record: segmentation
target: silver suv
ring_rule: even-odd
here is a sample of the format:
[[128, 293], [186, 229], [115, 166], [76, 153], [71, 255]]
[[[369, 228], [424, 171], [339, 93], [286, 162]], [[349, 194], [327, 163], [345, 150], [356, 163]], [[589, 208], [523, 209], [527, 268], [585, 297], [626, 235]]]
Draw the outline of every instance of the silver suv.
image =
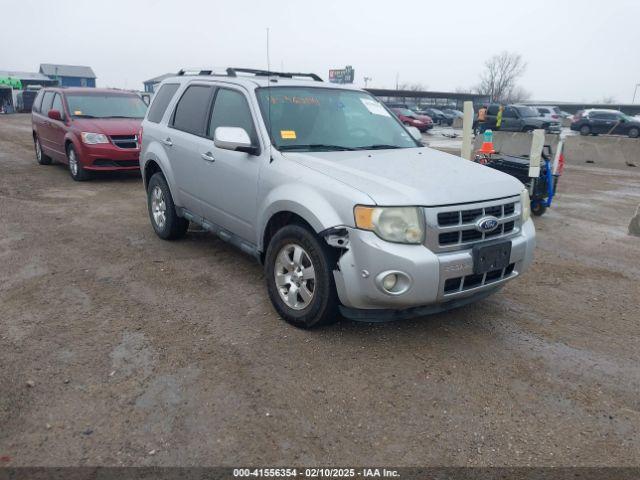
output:
[[298, 327], [311, 327], [344, 317], [370, 321], [418, 316], [462, 306], [492, 294], [506, 282], [521, 274], [532, 261], [536, 233], [529, 214], [529, 196], [521, 183], [510, 176], [478, 164], [422, 146], [418, 130], [406, 129], [380, 101], [363, 90], [323, 83], [317, 75], [268, 72], [244, 69], [228, 69], [224, 75], [203, 71], [192, 74], [182, 71], [162, 82], [142, 124], [141, 168], [148, 197], [148, 210], [154, 230], [162, 239], [175, 239], [184, 236], [191, 221], [234, 244], [263, 263], [269, 297], [280, 316]]

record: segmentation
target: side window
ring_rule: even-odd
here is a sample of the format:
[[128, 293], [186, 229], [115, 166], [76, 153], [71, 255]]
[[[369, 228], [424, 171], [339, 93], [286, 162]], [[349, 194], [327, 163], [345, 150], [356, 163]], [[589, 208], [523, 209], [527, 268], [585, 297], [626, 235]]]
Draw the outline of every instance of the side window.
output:
[[550, 113], [549, 109], [545, 108], [538, 108], [537, 110], [542, 114], [548, 114]]
[[497, 115], [499, 109], [499, 105], [493, 104], [488, 106], [488, 114], [491, 115]]
[[61, 95], [56, 93], [54, 97], [52, 105], [51, 110], [58, 110], [62, 116], [63, 119], [64, 117], [64, 109], [61, 97]]
[[179, 86], [179, 84], [164, 84], [155, 95], [148, 112], [147, 120], [154, 123], [159, 123], [164, 115], [168, 105], [173, 97]]
[[606, 117], [604, 113], [596, 112], [592, 112], [589, 116], [590, 119], [599, 119], [597, 120], [605, 119]]
[[606, 114], [602, 114], [602, 118], [606, 120], [618, 120], [618, 116], [617, 114], [609, 113], [604, 113]]
[[41, 112], [45, 115], [47, 115], [52, 105], [54, 94], [54, 92], [49, 91], [45, 91], [42, 103]]
[[173, 116], [172, 127], [196, 135], [203, 136], [206, 128], [206, 118], [208, 113], [211, 94], [213, 89], [211, 86], [197, 85], [191, 85], [185, 91], [178, 102]]
[[506, 118], [516, 118], [517, 116], [514, 108], [512, 107], [506, 107], [503, 113], [503, 116]]
[[254, 145], [258, 144], [255, 128], [250, 109], [246, 99], [244, 95], [238, 91], [226, 89], [219, 89], [216, 95], [215, 101], [211, 117], [207, 136], [213, 138], [216, 128], [221, 126], [230, 127], [239, 127], [245, 129]]

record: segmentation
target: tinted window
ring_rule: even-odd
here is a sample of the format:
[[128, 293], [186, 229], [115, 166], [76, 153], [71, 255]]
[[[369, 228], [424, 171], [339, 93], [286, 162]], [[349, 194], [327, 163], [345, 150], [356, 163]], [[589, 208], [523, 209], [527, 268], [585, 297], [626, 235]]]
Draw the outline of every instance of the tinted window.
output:
[[537, 109], [530, 107], [522, 106], [524, 107], [517, 107], [518, 112], [519, 112], [522, 117], [536, 117], [540, 115]]
[[35, 112], [40, 112], [42, 101], [43, 96], [44, 92], [41, 90], [37, 95], [32, 106], [32, 111]]
[[155, 95], [148, 112], [147, 120], [155, 123], [159, 123], [164, 115], [168, 105], [173, 97], [179, 86], [178, 84], [164, 84]]
[[221, 126], [230, 127], [239, 127], [245, 129], [249, 135], [254, 146], [258, 144], [254, 125], [249, 106], [243, 94], [237, 91], [225, 89], [219, 89], [216, 95], [208, 132], [208, 136], [213, 137], [216, 128]]
[[53, 100], [54, 94], [54, 92], [48, 91], [47, 90], [44, 94], [41, 110], [44, 115], [48, 114], [48, 113], [51, 108]]
[[58, 110], [61, 114], [64, 119], [64, 109], [62, 101], [61, 96], [60, 94], [55, 94], [55, 95], [51, 109], [54, 110]]
[[545, 108], [537, 108], [538, 111], [542, 114], [546, 114], [550, 113], [549, 109]]
[[206, 117], [208, 112], [210, 96], [212, 91], [212, 86], [193, 85], [188, 87], [180, 99], [175, 110], [172, 125], [174, 128], [197, 135], [203, 135], [206, 127]]
[[499, 110], [499, 105], [497, 105], [493, 104], [488, 107], [488, 114], [491, 115], [497, 115], [497, 114]]
[[503, 117], [508, 118], [515, 118], [516, 116], [515, 110], [511, 107], [507, 107], [503, 112]]

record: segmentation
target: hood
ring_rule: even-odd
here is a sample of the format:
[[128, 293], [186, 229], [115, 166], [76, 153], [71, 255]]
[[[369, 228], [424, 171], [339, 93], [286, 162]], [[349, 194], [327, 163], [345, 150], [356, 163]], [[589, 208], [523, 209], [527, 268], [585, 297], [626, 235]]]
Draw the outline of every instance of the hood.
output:
[[104, 118], [102, 119], [76, 118], [73, 121], [73, 125], [81, 131], [96, 133], [101, 133], [109, 136], [114, 135], [134, 135], [138, 133], [143, 119]]
[[521, 182], [509, 175], [488, 167], [442, 152], [428, 148], [409, 148], [389, 150], [329, 152], [288, 152], [281, 154], [286, 158], [327, 175], [368, 195], [379, 205], [403, 205], [436, 206], [488, 200], [520, 194], [523, 187]]

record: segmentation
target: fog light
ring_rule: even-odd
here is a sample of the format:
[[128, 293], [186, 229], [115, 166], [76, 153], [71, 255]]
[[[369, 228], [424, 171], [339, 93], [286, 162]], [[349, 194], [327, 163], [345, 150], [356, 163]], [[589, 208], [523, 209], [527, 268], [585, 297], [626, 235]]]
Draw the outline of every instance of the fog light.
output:
[[385, 276], [383, 280], [383, 288], [388, 291], [392, 291], [396, 285], [397, 281], [398, 280], [397, 275], [392, 273]]

